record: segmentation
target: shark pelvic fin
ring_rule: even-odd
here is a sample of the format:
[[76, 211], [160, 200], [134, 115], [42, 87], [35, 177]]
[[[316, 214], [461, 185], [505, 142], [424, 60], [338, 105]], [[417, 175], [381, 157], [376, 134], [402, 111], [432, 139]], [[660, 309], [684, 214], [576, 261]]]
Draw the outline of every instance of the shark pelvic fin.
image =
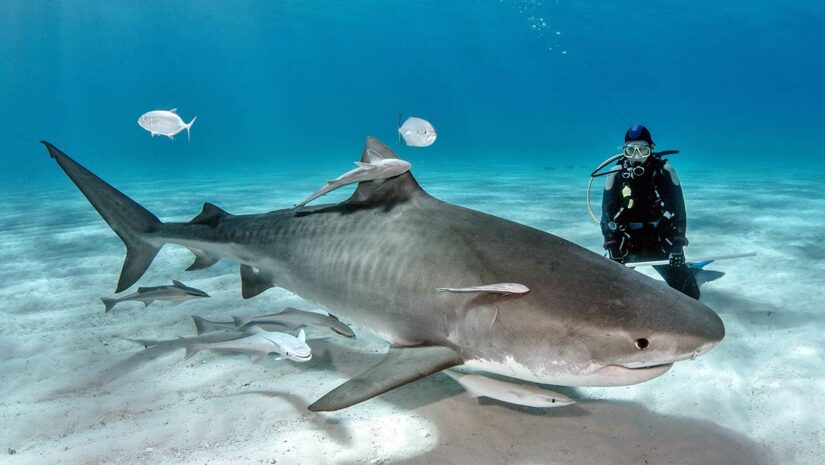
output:
[[384, 359], [376, 365], [352, 379], [339, 386], [308, 407], [313, 412], [339, 410], [359, 403], [406, 384], [448, 368], [463, 364], [463, 360], [454, 349], [443, 346], [428, 345], [411, 347], [391, 347]]
[[126, 245], [127, 251], [120, 277], [115, 292], [121, 292], [134, 284], [144, 273], [163, 245], [156, 240], [152, 240], [151, 235], [161, 223], [155, 215], [98, 177], [48, 142], [42, 141], [51, 156], [75, 184], [107, 223]]
[[193, 225], [199, 224], [209, 226], [216, 226], [221, 219], [233, 216], [213, 204], [206, 202], [203, 206], [201, 213], [191, 220], [190, 220], [188, 224]]
[[246, 265], [240, 265], [240, 271], [242, 283], [242, 297], [246, 299], [257, 296], [270, 288], [274, 287], [274, 283], [271, 275], [267, 273], [257, 270], [250, 266]]
[[219, 261], [220, 258], [212, 255], [203, 250], [195, 248], [189, 248], [190, 251], [195, 255], [195, 259], [191, 265], [185, 271], [193, 271], [205, 269], [210, 267]]

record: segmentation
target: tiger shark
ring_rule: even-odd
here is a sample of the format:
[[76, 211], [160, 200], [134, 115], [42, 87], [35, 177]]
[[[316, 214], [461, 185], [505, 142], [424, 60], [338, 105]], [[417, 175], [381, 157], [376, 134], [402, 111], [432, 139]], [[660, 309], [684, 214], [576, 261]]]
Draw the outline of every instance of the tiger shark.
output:
[[[49, 153], [126, 245], [126, 256], [116, 290], [128, 289], [142, 276], [164, 243], [187, 246], [196, 256], [190, 269], [203, 269], [223, 258], [240, 263], [242, 297], [251, 298], [277, 285], [390, 342], [390, 348], [382, 361], [337, 387], [309, 406], [310, 411], [331, 411], [346, 408], [442, 370], [457, 367], [544, 384], [568, 386], [618, 386], [644, 382], [667, 372], [675, 362], [698, 357], [720, 343], [725, 333], [721, 319], [712, 309], [654, 280], [555, 235], [508, 220], [441, 201], [423, 190], [410, 171], [386, 180], [361, 182], [347, 200], [334, 204], [278, 210], [260, 214], [232, 215], [209, 203], [189, 223], [162, 222], [154, 215], [46, 141]], [[386, 159], [399, 158], [389, 147], [369, 136], [362, 154], [362, 163], [377, 154]]]

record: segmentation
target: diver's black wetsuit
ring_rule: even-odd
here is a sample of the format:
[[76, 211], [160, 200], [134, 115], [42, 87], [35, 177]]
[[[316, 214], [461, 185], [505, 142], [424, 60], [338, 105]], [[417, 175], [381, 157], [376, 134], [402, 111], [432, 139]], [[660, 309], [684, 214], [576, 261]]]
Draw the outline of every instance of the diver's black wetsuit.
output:
[[[671, 251], [680, 253], [687, 242], [685, 236], [687, 221], [682, 190], [674, 169], [667, 161], [653, 155], [642, 165], [643, 173], [637, 168], [635, 174], [632, 167], [621, 159], [606, 178], [602, 207], [601, 229], [605, 240], [605, 248], [609, 250], [612, 258], [623, 263], [644, 261], [667, 260]], [[697, 300], [700, 294], [694, 274], [686, 264], [677, 266], [663, 265], [654, 267], [670, 286]]]

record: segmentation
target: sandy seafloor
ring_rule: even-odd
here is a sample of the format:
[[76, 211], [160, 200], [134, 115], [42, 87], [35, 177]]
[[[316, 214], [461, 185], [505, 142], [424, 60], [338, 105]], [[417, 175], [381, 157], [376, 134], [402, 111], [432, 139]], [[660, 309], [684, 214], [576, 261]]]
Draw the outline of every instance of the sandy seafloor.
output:
[[[821, 195], [821, 172], [753, 179], [746, 172], [681, 170], [690, 216], [688, 257], [757, 250], [758, 257], [718, 263], [714, 268], [728, 273], [723, 279], [704, 286], [702, 300], [720, 313], [728, 333], [719, 347], [696, 360], [681, 362], [657, 379], [632, 387], [557, 389], [579, 401], [575, 406], [541, 411], [471, 398], [449, 377], [440, 373], [341, 412], [314, 414], [305, 408], [317, 398], [379, 360], [387, 344], [356, 327], [358, 340], [322, 339], [310, 341], [315, 357], [305, 365], [269, 358], [256, 364], [250, 356], [203, 352], [184, 363], [182, 350], [147, 350], [122, 338], [168, 339], [195, 334], [190, 315], [198, 314], [210, 319], [270, 313], [288, 305], [309, 310], [317, 309], [283, 289], [273, 289], [253, 299], [242, 300], [237, 265], [223, 261], [211, 269], [189, 273], [190, 252], [176, 246], [165, 247], [140, 283], [154, 286], [178, 279], [212, 294], [211, 298], [178, 305], [126, 303], [106, 315], [98, 298], [113, 292], [124, 254], [121, 242], [55, 165], [55, 182], [43, 187], [5, 188], [0, 204], [0, 464], [352, 464], [356, 463], [495, 464], [813, 464], [825, 461], [825, 322], [821, 294], [825, 281], [825, 199]], [[584, 211], [583, 196], [588, 167], [415, 172], [424, 188], [441, 199], [535, 226], [600, 252], [601, 236]], [[145, 182], [114, 180], [116, 186], [165, 220], [188, 220], [200, 211], [202, 201], [212, 201], [233, 213], [253, 213], [289, 207], [337, 172], [302, 177], [279, 172], [258, 177], [181, 178], [170, 173]]]

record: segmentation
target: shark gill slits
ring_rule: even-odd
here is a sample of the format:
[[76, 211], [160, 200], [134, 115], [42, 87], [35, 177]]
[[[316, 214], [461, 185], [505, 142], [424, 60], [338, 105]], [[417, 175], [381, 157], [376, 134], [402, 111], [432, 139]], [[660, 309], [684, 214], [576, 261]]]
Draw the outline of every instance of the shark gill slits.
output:
[[646, 350], [649, 346], [649, 341], [645, 338], [640, 338], [635, 340], [635, 346], [640, 350]]

